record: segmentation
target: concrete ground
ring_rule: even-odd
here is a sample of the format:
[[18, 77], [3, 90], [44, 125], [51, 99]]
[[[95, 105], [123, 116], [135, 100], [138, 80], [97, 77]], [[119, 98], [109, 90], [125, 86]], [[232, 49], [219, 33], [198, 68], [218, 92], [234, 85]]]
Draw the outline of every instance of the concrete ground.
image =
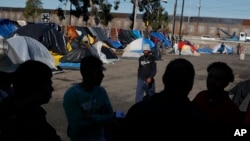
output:
[[[250, 56], [246, 55], [244, 60], [240, 60], [240, 57], [237, 55], [228, 55], [210, 54], [212, 55], [205, 54], [201, 54], [201, 56], [180, 56], [167, 54], [163, 56], [164, 61], [157, 61], [157, 74], [155, 78], [156, 82], [156, 92], [162, 91], [163, 87], [161, 78], [165, 69], [166, 65], [172, 60], [180, 57], [185, 58], [193, 63], [196, 72], [194, 84], [192, 91], [190, 93], [189, 98], [192, 100], [197, 93], [202, 90], [206, 89], [205, 82], [207, 73], [206, 69], [209, 64], [216, 61], [220, 61], [225, 62], [230, 66], [231, 66], [235, 74], [235, 81], [228, 86], [227, 90], [231, 89], [234, 86], [239, 82], [245, 80], [250, 79]], [[104, 73], [105, 77], [102, 84], [106, 89], [109, 95], [111, 102], [113, 106], [114, 110], [120, 110], [126, 112], [134, 103], [137, 74], [138, 60], [128, 59], [121, 59], [113, 64], [104, 64], [107, 69]], [[80, 71], [76, 70], [64, 70], [64, 73], [54, 74], [53, 79], [53, 83], [55, 90], [52, 98], [50, 102], [44, 106], [47, 111], [47, 119], [56, 129], [58, 133], [61, 137], [63, 141], [69, 141], [66, 131], [67, 127], [67, 121], [63, 109], [62, 104], [64, 92], [68, 88], [72, 85], [81, 81]]]

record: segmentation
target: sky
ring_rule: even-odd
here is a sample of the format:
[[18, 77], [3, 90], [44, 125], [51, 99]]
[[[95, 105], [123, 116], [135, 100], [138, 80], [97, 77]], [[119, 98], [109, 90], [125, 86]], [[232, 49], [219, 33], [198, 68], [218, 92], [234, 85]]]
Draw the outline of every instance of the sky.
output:
[[[207, 17], [228, 18], [246, 19], [250, 19], [250, 0], [185, 0], [183, 15], [192, 17], [194, 16]], [[0, 0], [0, 7], [25, 7], [26, 0]], [[132, 10], [133, 6], [130, 2], [130, 0], [120, 0], [119, 10], [114, 10], [114, 8], [112, 8], [112, 12], [127, 13], [132, 13]], [[59, 7], [65, 9], [65, 6], [57, 0], [41, 0], [43, 4], [43, 8], [48, 9], [55, 9]], [[161, 2], [162, 5], [168, 13], [169, 15], [173, 15], [174, 11], [174, 8], [175, 0], [166, 0], [169, 2], [165, 3]], [[182, 7], [182, 1], [184, 0], [177, 0], [177, 7], [176, 12], [177, 16], [181, 15]], [[114, 4], [113, 0], [107, 0], [110, 4]], [[68, 1], [66, 8], [67, 9], [69, 9], [69, 3]], [[200, 7], [199, 5], [200, 2]]]

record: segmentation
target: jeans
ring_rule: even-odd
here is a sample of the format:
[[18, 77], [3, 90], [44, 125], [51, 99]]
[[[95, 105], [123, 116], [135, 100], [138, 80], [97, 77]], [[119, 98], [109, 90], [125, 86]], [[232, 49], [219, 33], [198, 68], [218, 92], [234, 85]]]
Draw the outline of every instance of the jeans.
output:
[[142, 101], [144, 96], [144, 94], [145, 92], [147, 96], [152, 96], [155, 92], [155, 84], [154, 80], [149, 86], [146, 82], [146, 81], [139, 78], [138, 77], [137, 83], [136, 94], [135, 101], [136, 103]]

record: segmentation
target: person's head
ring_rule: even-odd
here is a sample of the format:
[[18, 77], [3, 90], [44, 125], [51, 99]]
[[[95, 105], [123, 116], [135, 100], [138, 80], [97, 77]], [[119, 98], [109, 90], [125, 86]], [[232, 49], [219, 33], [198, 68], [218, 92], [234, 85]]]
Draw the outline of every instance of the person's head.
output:
[[188, 94], [191, 90], [193, 86], [193, 84], [195, 72], [193, 65], [187, 60], [182, 58], [178, 58], [171, 61], [167, 66], [165, 70], [165, 72], [162, 78], [164, 85], [164, 89], [165, 91], [174, 92], [174, 94], [178, 94], [187, 96]]
[[98, 58], [94, 56], [87, 56], [83, 58], [82, 58], [80, 66], [80, 72], [82, 76], [83, 80], [83, 84], [85, 88], [91, 90], [96, 86], [100, 86], [102, 81], [104, 77], [103, 71], [106, 69], [103, 66], [103, 62]]
[[45, 64], [41, 62], [33, 60], [28, 60], [20, 65], [16, 70], [15, 72], [13, 85], [14, 93], [14, 97], [18, 98], [19, 99], [29, 99], [33, 104], [40, 105], [47, 103], [48, 103], [52, 95], [52, 91], [54, 90], [52, 86], [52, 70]]
[[214, 92], [223, 91], [225, 87], [227, 87], [229, 83], [234, 81], [234, 75], [232, 70], [226, 63], [222, 62], [215, 62], [211, 64], [207, 67], [207, 70], [208, 74], [206, 82], [207, 84], [207, 89], [212, 92]]
[[149, 44], [144, 44], [143, 47], [143, 52], [145, 56], [148, 56], [151, 51], [150, 46]]

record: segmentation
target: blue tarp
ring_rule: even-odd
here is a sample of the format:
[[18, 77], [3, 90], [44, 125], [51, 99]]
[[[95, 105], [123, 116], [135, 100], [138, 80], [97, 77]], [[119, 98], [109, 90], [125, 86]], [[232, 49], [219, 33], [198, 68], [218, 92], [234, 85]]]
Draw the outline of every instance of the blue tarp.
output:
[[150, 46], [150, 48], [154, 48], [155, 46], [154, 42], [147, 38], [143, 38], [143, 43], [141, 44], [149, 44]]
[[139, 30], [132, 30], [132, 34], [134, 34], [138, 40], [139, 37], [140, 38], [142, 38], [141, 34]]
[[200, 48], [196, 50], [198, 51], [196, 52], [208, 54], [212, 54], [213, 53], [213, 49], [209, 48]]
[[117, 49], [123, 49], [124, 47], [121, 43], [120, 41], [114, 41], [111, 39], [109, 39], [107, 40], [108, 44], [111, 44], [111, 46]]
[[76, 63], [66, 62], [60, 62], [58, 66], [62, 68], [63, 69], [77, 70], [81, 69], [80, 68], [80, 63]]
[[17, 30], [18, 27], [11, 21], [7, 19], [0, 19], [0, 35], [5, 38], [7, 38], [16, 30]]
[[166, 47], [170, 46], [171, 42], [167, 39], [166, 38], [161, 32], [151, 32], [150, 35], [151, 36], [155, 38], [157, 38], [162, 41], [164, 42]]

